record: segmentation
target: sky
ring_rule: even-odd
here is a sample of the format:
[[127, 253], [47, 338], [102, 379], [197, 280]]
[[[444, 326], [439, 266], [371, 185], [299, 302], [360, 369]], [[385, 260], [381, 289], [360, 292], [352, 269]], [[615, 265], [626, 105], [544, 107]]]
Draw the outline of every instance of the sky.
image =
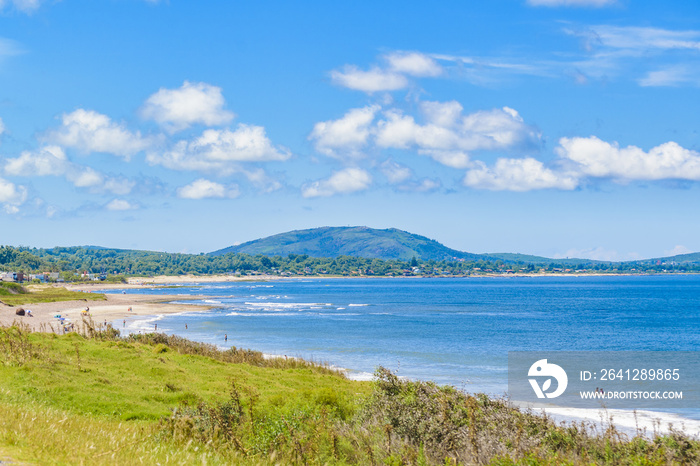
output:
[[400, 229], [429, 237], [455, 249], [476, 253], [511, 252], [556, 257], [629, 260], [700, 251], [700, 2], [680, 1], [597, 0], [385, 1], [226, 2], [206, 0], [0, 0], [0, 244], [41, 247], [85, 245], [189, 253], [207, 252], [294, 229], [353, 225]]

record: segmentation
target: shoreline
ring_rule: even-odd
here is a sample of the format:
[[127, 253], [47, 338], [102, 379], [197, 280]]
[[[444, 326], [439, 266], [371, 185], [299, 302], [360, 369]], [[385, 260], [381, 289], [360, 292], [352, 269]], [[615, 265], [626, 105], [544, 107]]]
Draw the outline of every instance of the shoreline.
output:
[[[89, 315], [96, 324], [106, 321], [110, 323], [128, 318], [154, 316], [179, 313], [192, 310], [206, 311], [214, 307], [209, 305], [196, 305], [177, 303], [172, 301], [192, 301], [205, 298], [197, 295], [186, 295], [170, 294], [166, 295], [146, 294], [128, 294], [104, 293], [105, 300], [83, 300], [61, 301], [13, 306], [0, 304], [0, 326], [10, 326], [16, 323], [24, 324], [34, 331], [48, 331], [52, 329], [59, 332], [62, 326], [59, 319], [54, 316], [59, 315], [65, 319], [65, 323], [80, 324], [85, 316], [81, 313], [89, 308]], [[81, 285], [72, 287], [66, 286], [71, 291], [99, 292], [103, 290], [133, 288], [125, 285], [119, 286], [94, 287]], [[32, 316], [19, 316], [14, 312], [20, 308], [31, 310]]]
[[[34, 331], [52, 331], [60, 333], [62, 327], [55, 315], [60, 315], [66, 319], [66, 323], [82, 324], [82, 311], [89, 306], [91, 319], [98, 325], [104, 321], [113, 325], [115, 329], [122, 331], [121, 320], [135, 320], [158, 321], [164, 316], [189, 312], [206, 312], [218, 306], [209, 304], [183, 304], [182, 302], [208, 299], [212, 296], [175, 294], [125, 294], [110, 292], [110, 290], [160, 288], [164, 285], [173, 285], [197, 283], [252, 282], [306, 278], [422, 278], [418, 277], [287, 277], [269, 276], [253, 279], [237, 277], [213, 276], [207, 277], [185, 276], [177, 277], [164, 276], [149, 278], [146, 283], [140, 279], [131, 279], [125, 284], [91, 283], [65, 286], [67, 290], [94, 293], [105, 291], [106, 300], [91, 300], [63, 301], [15, 306], [0, 304], [0, 326], [10, 326], [18, 322], [26, 325]], [[569, 423], [586, 421], [604, 429], [612, 414], [612, 423], [626, 433], [633, 435], [638, 428], [644, 431], [644, 435], [669, 432], [669, 422], [677, 429], [680, 424], [687, 433], [700, 438], [700, 420], [683, 417], [674, 412], [655, 411], [587, 409], [558, 407], [533, 410], [542, 411], [555, 420]], [[351, 368], [335, 367], [354, 380], [366, 380], [366, 373]], [[14, 311], [20, 307], [32, 310], [33, 317], [17, 316]], [[270, 354], [266, 357], [285, 357]]]

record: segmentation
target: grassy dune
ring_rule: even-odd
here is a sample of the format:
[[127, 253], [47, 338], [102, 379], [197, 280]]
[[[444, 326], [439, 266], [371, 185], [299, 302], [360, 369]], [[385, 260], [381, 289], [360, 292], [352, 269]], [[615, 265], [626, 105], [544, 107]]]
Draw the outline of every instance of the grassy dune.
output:
[[119, 338], [117, 330], [87, 324], [80, 326], [80, 332], [62, 336], [29, 332], [19, 327], [0, 328], [0, 459], [7, 455], [15, 461], [43, 464], [492, 464], [628, 464], [632, 465], [695, 464], [700, 460], [700, 444], [679, 433], [653, 439], [627, 438], [611, 427], [603, 434], [596, 434], [589, 425], [558, 426], [546, 418], [510, 408], [505, 401], [473, 396], [429, 383], [404, 381], [380, 367], [375, 383], [354, 382], [325, 367], [294, 359], [265, 359], [259, 352], [235, 349], [220, 351], [212, 346], [160, 334]]
[[104, 294], [70, 291], [62, 287], [57, 287], [45, 285], [31, 285], [24, 287], [15, 283], [4, 283], [0, 282], [0, 302], [12, 306], [50, 302], [80, 300], [106, 300]]

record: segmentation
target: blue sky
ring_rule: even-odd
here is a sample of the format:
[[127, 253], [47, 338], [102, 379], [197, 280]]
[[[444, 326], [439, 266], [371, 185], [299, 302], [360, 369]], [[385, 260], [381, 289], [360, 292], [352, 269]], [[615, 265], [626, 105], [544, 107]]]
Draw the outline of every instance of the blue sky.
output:
[[38, 247], [86, 245], [199, 253], [289, 230], [322, 226], [365, 225], [377, 228], [396, 227], [433, 238], [453, 248], [473, 252], [516, 252], [549, 256], [623, 260], [700, 251], [700, 140], [697, 111], [700, 82], [700, 6], [696, 2], [613, 0], [495, 0], [488, 2], [254, 2], [111, 0], [3, 0], [0, 11], [0, 243]]

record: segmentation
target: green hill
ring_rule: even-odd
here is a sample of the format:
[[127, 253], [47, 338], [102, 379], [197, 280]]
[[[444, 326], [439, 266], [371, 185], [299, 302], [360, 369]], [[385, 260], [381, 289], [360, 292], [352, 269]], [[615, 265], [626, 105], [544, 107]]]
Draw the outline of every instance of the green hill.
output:
[[700, 262], [700, 253], [686, 253], [688, 254], [683, 254], [672, 256], [657, 258], [649, 259], [638, 262], [647, 263], [661, 262], [664, 263], [672, 262], [679, 263], [696, 263]]
[[424, 260], [452, 260], [456, 259], [477, 260], [487, 258], [482, 255], [463, 252], [451, 249], [434, 240], [397, 229], [376, 229], [365, 227], [324, 227], [304, 230], [298, 230], [279, 234], [219, 250], [211, 253], [213, 255], [220, 255], [232, 252], [254, 255], [261, 254], [269, 256], [295, 254], [304, 254], [314, 257], [327, 257], [350, 256], [368, 258], [409, 260], [413, 257]]

